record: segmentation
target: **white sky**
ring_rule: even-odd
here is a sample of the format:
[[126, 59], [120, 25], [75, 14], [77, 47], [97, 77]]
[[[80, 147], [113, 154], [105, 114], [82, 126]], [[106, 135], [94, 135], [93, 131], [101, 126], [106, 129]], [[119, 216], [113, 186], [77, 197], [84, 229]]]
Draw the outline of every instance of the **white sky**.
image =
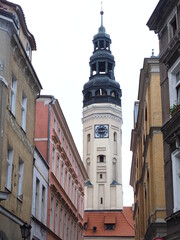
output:
[[[33, 53], [33, 65], [43, 87], [41, 94], [46, 94], [53, 95], [58, 99], [80, 154], [82, 157], [82, 102], [83, 98], [82, 93], [83, 86], [89, 79], [90, 74], [89, 59], [93, 51], [93, 46], [92, 42], [93, 36], [97, 33], [100, 26], [100, 6], [101, 0], [54, 0], [50, 1], [46, 0], [42, 1], [32, 0], [11, 0], [21, 6], [24, 12], [29, 31], [34, 35], [37, 45], [37, 51]], [[132, 155], [130, 151], [130, 146], [131, 130], [133, 127], [133, 110], [134, 102], [137, 98], [140, 70], [143, 66], [144, 57], [150, 57], [153, 48], [155, 51], [155, 55], [159, 55], [158, 41], [158, 37], [147, 28], [146, 24], [159, 0], [104, 0], [104, 25], [108, 34], [110, 34], [112, 42], [111, 46], [111, 50], [116, 62], [115, 71], [115, 78], [120, 84], [122, 91], [123, 137], [122, 141], [123, 177], [124, 206], [133, 204], [133, 191], [129, 184]]]

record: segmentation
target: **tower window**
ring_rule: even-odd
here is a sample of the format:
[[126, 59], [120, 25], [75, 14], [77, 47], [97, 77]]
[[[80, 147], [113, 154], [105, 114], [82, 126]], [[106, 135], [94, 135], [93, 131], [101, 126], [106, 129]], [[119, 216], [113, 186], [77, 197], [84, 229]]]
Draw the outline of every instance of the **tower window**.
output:
[[109, 42], [106, 41], [106, 50], [110, 50], [110, 46]]
[[88, 100], [92, 97], [92, 93], [91, 92], [87, 92], [85, 95], [85, 100]]
[[97, 160], [97, 161], [101, 163], [105, 162], [105, 156], [103, 155], [98, 155]]
[[99, 62], [99, 73], [101, 74], [105, 74], [106, 71], [105, 66], [105, 62]]
[[115, 98], [117, 98], [117, 93], [115, 91], [111, 91], [110, 95]]
[[87, 137], [87, 142], [90, 142], [90, 134], [88, 134]]
[[106, 90], [102, 89], [98, 89], [95, 93], [96, 96], [106, 96], [107, 94]]
[[94, 50], [97, 50], [98, 48], [98, 42], [95, 42], [94, 46]]
[[99, 43], [100, 49], [104, 49], [104, 40], [100, 40]]
[[103, 204], [103, 198], [101, 196], [100, 200], [100, 204]]
[[104, 178], [103, 177], [102, 173], [101, 175], [100, 173], [100, 179]]
[[100, 162], [104, 162], [104, 156], [102, 154], [100, 157]]

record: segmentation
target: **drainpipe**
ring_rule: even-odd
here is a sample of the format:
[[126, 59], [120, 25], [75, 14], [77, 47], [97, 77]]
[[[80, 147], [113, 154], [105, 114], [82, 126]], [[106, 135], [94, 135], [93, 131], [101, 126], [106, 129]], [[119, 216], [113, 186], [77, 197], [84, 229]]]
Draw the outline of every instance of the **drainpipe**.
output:
[[48, 124], [48, 140], [47, 155], [47, 162], [49, 166], [49, 158], [50, 144], [50, 130], [51, 116], [51, 110], [52, 106], [51, 106], [53, 103], [55, 99], [54, 100], [54, 96], [51, 96], [51, 100], [52, 99], [50, 103], [49, 104], [49, 109]]

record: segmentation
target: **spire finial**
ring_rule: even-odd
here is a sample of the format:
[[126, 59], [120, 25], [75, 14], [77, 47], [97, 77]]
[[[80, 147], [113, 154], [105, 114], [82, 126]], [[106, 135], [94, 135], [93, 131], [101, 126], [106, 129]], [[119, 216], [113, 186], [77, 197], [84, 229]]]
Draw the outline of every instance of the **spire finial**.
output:
[[100, 11], [101, 17], [101, 26], [103, 26], [103, 13], [104, 15], [103, 8], [103, 0], [101, 2], [101, 13]]

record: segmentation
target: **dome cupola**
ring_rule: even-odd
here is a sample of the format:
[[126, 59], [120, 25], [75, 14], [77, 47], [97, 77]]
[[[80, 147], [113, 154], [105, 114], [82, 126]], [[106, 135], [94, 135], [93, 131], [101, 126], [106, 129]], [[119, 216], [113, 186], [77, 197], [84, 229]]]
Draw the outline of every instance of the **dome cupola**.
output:
[[100, 26], [97, 34], [93, 38], [94, 50], [89, 62], [90, 68], [90, 74], [89, 81], [84, 85], [83, 92], [83, 108], [91, 104], [98, 103], [110, 103], [115, 104], [121, 106], [121, 91], [119, 83], [115, 81], [114, 70], [115, 64], [114, 57], [111, 52], [110, 48], [111, 42], [110, 35], [106, 33], [105, 27], [103, 25], [103, 16], [104, 12], [101, 10], [100, 15], [101, 13], [101, 26]]

